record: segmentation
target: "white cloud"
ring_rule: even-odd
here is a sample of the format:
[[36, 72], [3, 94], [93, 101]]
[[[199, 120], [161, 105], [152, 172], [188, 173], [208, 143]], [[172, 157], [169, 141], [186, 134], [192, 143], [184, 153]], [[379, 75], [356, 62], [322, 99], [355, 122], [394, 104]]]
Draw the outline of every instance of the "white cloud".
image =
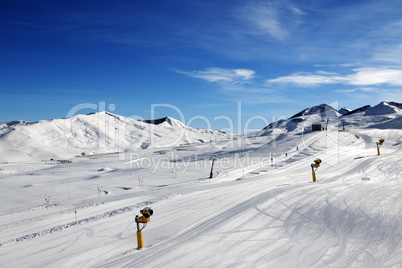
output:
[[213, 68], [208, 68], [203, 70], [188, 72], [181, 71], [177, 71], [177, 72], [188, 75], [188, 76], [205, 80], [211, 82], [222, 82], [239, 83], [243, 83], [253, 78], [255, 73], [253, 70], [245, 69], [233, 69]]
[[338, 74], [339, 73], [325, 71], [323, 70], [319, 70], [315, 72], [316, 74], [323, 75], [332, 75], [337, 76]]
[[278, 77], [278, 78], [267, 80], [268, 84], [293, 84], [305, 87], [322, 85], [323, 84], [335, 84], [340, 83], [346, 79], [334, 73], [327, 74], [322, 72], [318, 72], [318, 74], [304, 73], [296, 73], [289, 76]]
[[368, 93], [375, 92], [379, 91], [374, 88], [370, 87], [362, 87], [364, 88], [360, 88], [344, 89], [339, 89], [334, 91], [334, 92], [339, 93], [351, 93], [359, 92]]
[[242, 77], [246, 80], [252, 79], [254, 77], [255, 71], [247, 69], [233, 69], [233, 71], [238, 75], [236, 76]]
[[402, 85], [402, 70], [383, 68], [384, 69], [378, 68], [361, 68], [359, 69], [355, 69], [356, 73], [347, 76], [348, 83], [352, 85], [372, 85], [387, 84], [396, 86], [397, 85]]
[[335, 90], [334, 92], [339, 93], [354, 93], [358, 91], [358, 89], [337, 89], [339, 90]]
[[324, 71], [319, 71], [314, 74], [310, 73], [297, 73], [290, 75], [267, 80], [268, 84], [292, 84], [305, 87], [322, 85], [327, 84], [335, 84], [356, 85], [361, 86], [380, 85], [384, 84], [394, 86], [398, 86], [402, 85], [402, 70], [386, 68], [360, 68], [352, 70], [356, 73], [342, 76], [336, 73], [332, 73]]
[[302, 16], [302, 15], [306, 15], [308, 13], [306, 13], [300, 9], [296, 7], [290, 7], [290, 9], [294, 14]]
[[216, 83], [219, 90], [216, 91], [218, 98], [228, 101], [238, 101], [240, 100], [245, 103], [254, 104], [288, 102], [292, 101], [292, 100], [284, 96], [279, 92], [258, 83], [259, 82], [254, 80], [255, 71], [248, 69], [241, 69], [243, 68], [235, 69], [211, 68], [205, 68], [207, 69], [189, 72], [181, 71], [175, 71], [188, 76], [205, 80], [209, 82]]

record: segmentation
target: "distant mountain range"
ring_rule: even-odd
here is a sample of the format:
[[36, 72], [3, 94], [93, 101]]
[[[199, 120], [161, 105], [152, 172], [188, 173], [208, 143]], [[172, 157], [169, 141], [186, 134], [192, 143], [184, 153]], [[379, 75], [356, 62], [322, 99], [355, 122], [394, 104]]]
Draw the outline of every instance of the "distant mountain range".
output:
[[345, 117], [356, 113], [364, 113], [360, 115], [370, 116], [377, 115], [393, 114], [397, 114], [402, 115], [402, 104], [394, 102], [387, 102], [383, 101], [376, 105], [377, 106], [372, 107], [368, 105], [363, 106], [354, 110], [349, 109], [344, 107], [337, 111], [337, 110], [327, 104], [323, 104], [305, 109], [298, 113], [289, 118], [290, 119], [303, 116], [317, 114], [324, 114], [324, 116], [334, 117], [345, 116]]
[[386, 102], [384, 101], [372, 107], [368, 105], [352, 110], [345, 108], [338, 110], [326, 104], [322, 104], [305, 109], [285, 120], [281, 120], [272, 123], [265, 127], [261, 135], [268, 135], [275, 131], [275, 133], [281, 133], [295, 131], [305, 131], [311, 128], [312, 124], [322, 124], [334, 129], [345, 126], [355, 128], [368, 128], [391, 129], [402, 129], [402, 104], [394, 102]]
[[16, 161], [33, 159], [68, 158], [77, 155], [86, 155], [104, 153], [130, 151], [138, 149], [172, 147], [192, 143], [204, 143], [218, 139], [225, 139], [231, 135], [218, 130], [199, 129], [185, 126], [181, 121], [168, 117], [150, 121], [140, 121], [106, 112], [100, 112], [86, 115], [77, 115], [70, 118], [39, 121], [34, 123], [23, 121], [13, 121], [0, 123], [0, 161]]
[[[48, 120], [35, 122], [19, 121], [12, 121], [0, 123], [0, 161], [17, 161], [41, 158], [45, 159], [54, 158], [68, 158], [72, 156], [127, 151], [141, 149], [171, 147], [197, 143], [205, 143], [213, 140], [226, 139], [233, 135], [221, 131], [195, 128], [186, 126], [178, 120], [168, 117], [152, 120], [146, 120], [140, 121], [106, 112], [99, 112], [86, 115], [77, 115], [70, 118]], [[327, 104], [323, 104], [305, 109], [287, 119], [271, 123], [261, 131], [253, 134], [256, 136], [277, 135], [282, 133], [307, 131], [311, 130], [312, 124], [323, 124], [331, 130], [337, 130], [341, 127], [352, 128], [402, 129], [402, 104], [394, 102], [382, 102], [375, 106], [367, 105], [354, 110], [343, 108], [338, 111]]]

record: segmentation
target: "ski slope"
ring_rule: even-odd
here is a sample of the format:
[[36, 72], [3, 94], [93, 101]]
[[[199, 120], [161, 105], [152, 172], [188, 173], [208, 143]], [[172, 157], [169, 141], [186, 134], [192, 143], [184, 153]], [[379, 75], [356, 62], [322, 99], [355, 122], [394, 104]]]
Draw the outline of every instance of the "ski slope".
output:
[[[35, 162], [36, 161], [0, 164], [0, 259], [3, 267], [402, 267], [402, 216], [401, 158], [402, 129], [369, 129], [351, 128], [343, 133], [332, 127], [322, 132], [304, 132], [299, 128], [292, 132], [282, 131], [209, 143], [195, 144], [184, 147], [172, 147], [157, 151], [151, 148], [113, 154], [100, 154], [94, 157], [77, 157], [67, 164]], [[154, 214], [143, 232], [145, 249], [137, 249], [135, 216], [146, 206], [152, 207]], [[323, 160], [316, 172], [318, 182], [313, 183], [310, 164], [317, 158]], [[378, 157], [375, 142], [382, 138], [386, 140]], [[209, 179], [212, 157], [216, 157], [213, 179]]]

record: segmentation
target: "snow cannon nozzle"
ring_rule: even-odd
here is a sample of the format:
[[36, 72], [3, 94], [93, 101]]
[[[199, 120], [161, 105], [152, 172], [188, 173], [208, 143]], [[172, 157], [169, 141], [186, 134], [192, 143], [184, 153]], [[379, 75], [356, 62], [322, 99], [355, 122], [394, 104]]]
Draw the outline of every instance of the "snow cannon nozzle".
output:
[[320, 159], [316, 159], [312, 165], [312, 167], [314, 167], [318, 168], [322, 162], [322, 160]]
[[153, 214], [153, 210], [149, 207], [148, 207], [144, 208], [144, 209], [140, 211], [142, 215], [146, 218], [150, 218]]

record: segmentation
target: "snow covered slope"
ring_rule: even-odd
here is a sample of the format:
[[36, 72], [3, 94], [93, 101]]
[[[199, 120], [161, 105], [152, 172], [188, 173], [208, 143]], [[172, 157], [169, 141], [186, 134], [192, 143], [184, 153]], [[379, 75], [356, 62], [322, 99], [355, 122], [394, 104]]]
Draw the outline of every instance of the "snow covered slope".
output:
[[[267, 136], [244, 143], [221, 142], [212, 147], [206, 144], [181, 148], [171, 148], [164, 154], [156, 154], [148, 150], [138, 150], [134, 156], [124, 160], [118, 155], [94, 158], [80, 158], [71, 163], [19, 174], [0, 174], [0, 258], [4, 267], [248, 267], [398, 267], [402, 265], [402, 188], [401, 184], [402, 158], [402, 130], [364, 130], [312, 132], [301, 135], [289, 132], [274, 139]], [[135, 215], [145, 206], [151, 206], [155, 212], [143, 233], [145, 248], [137, 251]], [[318, 182], [312, 183], [310, 164], [319, 157], [323, 162], [316, 172]], [[213, 179], [208, 179], [211, 164], [210, 156], [216, 156]], [[375, 142], [381, 138], [386, 139], [377, 157]], [[7, 169], [9, 165], [3, 164], [0, 169]]]
[[302, 132], [311, 131], [313, 124], [320, 124], [324, 127], [330, 128], [334, 130], [339, 129], [343, 129], [343, 125], [348, 129], [362, 129], [367, 128], [390, 129], [402, 129], [402, 104], [394, 102], [382, 102], [373, 107], [367, 105], [363, 107], [347, 112], [347, 109], [343, 108], [342, 113], [337, 112], [335, 109], [328, 105], [324, 104], [305, 109], [286, 120], [281, 120], [272, 123], [267, 126], [260, 132], [255, 133], [252, 135], [260, 135], [264, 136], [269, 135], [277, 135], [282, 133], [295, 132], [301, 133]]
[[350, 114], [346, 114], [339, 119], [346, 122], [346, 124], [354, 127], [367, 128], [392, 129], [402, 129], [402, 104], [394, 102], [382, 102], [377, 105], [373, 107], [368, 107], [355, 112]]
[[[105, 154], [76, 158], [70, 163], [36, 161], [0, 164], [0, 264], [5, 267], [402, 267], [402, 129], [348, 127], [347, 131], [340, 131], [334, 126], [325, 131], [302, 131], [303, 122], [321, 117], [310, 113], [280, 123], [282, 128], [272, 127], [256, 134], [228, 140], [151, 150], [135, 149], [125, 153]], [[151, 206], [155, 213], [143, 231], [145, 249], [138, 250], [135, 217], [146, 206]], [[316, 158], [323, 161], [316, 171], [317, 183], [312, 183], [311, 164]], [[376, 143], [379, 139], [385, 139], [378, 156]], [[212, 158], [214, 159], [213, 179], [209, 179]], [[397, 115], [397, 111], [383, 116]], [[361, 118], [374, 116], [361, 114]]]
[[340, 122], [339, 117], [342, 115], [335, 110], [335, 109], [330, 106], [325, 104], [320, 105], [305, 109], [286, 120], [281, 120], [272, 123], [267, 126], [260, 132], [255, 133], [252, 135], [259, 135], [263, 136], [272, 135], [277, 135], [290, 132], [303, 133], [307, 131], [311, 131], [313, 124], [320, 124], [324, 127], [326, 126], [330, 128], [337, 129]]
[[7, 122], [0, 124], [0, 162], [9, 162], [27, 160], [70, 158], [82, 154], [94, 154], [116, 152], [141, 148], [144, 149], [149, 148], [171, 147], [189, 143], [201, 143], [228, 137], [228, 135], [220, 131], [191, 128], [172, 118], [165, 118], [162, 124], [152, 124], [116, 115], [106, 112], [101, 112], [87, 115], [78, 115], [65, 119], [57, 119], [32, 123], [20, 121]]

